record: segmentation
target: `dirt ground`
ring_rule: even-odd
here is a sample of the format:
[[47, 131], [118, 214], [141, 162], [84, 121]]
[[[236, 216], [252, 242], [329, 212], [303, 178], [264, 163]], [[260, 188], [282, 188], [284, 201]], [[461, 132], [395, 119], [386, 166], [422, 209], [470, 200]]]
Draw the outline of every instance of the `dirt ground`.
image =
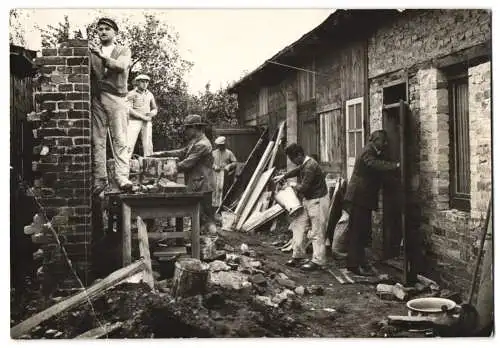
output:
[[[397, 300], [382, 300], [376, 295], [375, 284], [341, 284], [330, 274], [325, 271], [318, 271], [307, 273], [283, 265], [290, 256], [271, 244], [279, 239], [286, 240], [286, 235], [263, 232], [256, 234], [225, 233], [219, 238], [218, 245], [229, 249], [234, 248], [233, 254], [241, 254], [240, 247], [242, 243], [247, 244], [254, 260], [258, 260], [261, 264], [259, 272], [265, 279], [262, 284], [236, 290], [210, 284], [206, 294], [176, 300], [170, 295], [171, 280], [160, 281], [160, 291], [152, 293], [145, 284], [121, 284], [93, 302], [93, 308], [86, 304], [63, 313], [41, 324], [22, 338], [72, 338], [86, 331], [106, 323], [122, 322], [121, 328], [109, 334], [108, 338], [226, 337], [356, 337], [360, 338], [375, 337], [423, 337], [424, 333], [413, 333], [384, 325], [383, 321], [389, 314], [406, 315], [405, 303]], [[16, 324], [51, 304], [42, 302], [32, 293], [19, 302], [12, 304], [11, 325]], [[284, 273], [297, 287], [304, 286], [305, 294], [293, 294], [276, 306], [270, 306], [257, 300], [257, 295], [270, 297], [286, 289], [276, 281]], [[330, 257], [327, 267], [343, 267]]]

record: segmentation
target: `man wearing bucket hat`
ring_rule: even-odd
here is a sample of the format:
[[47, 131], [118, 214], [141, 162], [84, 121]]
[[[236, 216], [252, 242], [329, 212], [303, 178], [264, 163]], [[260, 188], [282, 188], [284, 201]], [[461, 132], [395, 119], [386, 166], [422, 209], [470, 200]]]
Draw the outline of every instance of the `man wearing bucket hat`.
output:
[[224, 175], [224, 183], [223, 188], [222, 195], [226, 192], [232, 182], [237, 163], [237, 160], [233, 152], [227, 148], [226, 143], [226, 138], [223, 136], [219, 136], [214, 142], [216, 149], [212, 152], [214, 160], [213, 168], [216, 173], [223, 171]]
[[[215, 185], [215, 181], [213, 169], [212, 145], [204, 133], [204, 129], [207, 124], [203, 122], [201, 116], [195, 114], [191, 114], [186, 117], [184, 121], [184, 134], [188, 141], [188, 145], [186, 147], [174, 150], [153, 152], [152, 156], [160, 156], [179, 157], [178, 170], [185, 173], [185, 182], [188, 189], [194, 192], [213, 192]], [[214, 211], [211, 196], [207, 196], [202, 205], [202, 210], [200, 218], [201, 222], [205, 227], [206, 231], [211, 234], [216, 234], [216, 228], [214, 218]]]
[[387, 147], [388, 141], [387, 133], [383, 130], [377, 130], [370, 135], [369, 141], [358, 156], [355, 161], [353, 172], [349, 181], [344, 199], [345, 209], [350, 213], [347, 236], [347, 246], [348, 250], [347, 261], [347, 269], [351, 272], [355, 274], [366, 276], [372, 273], [367, 267], [365, 255], [365, 248], [370, 243], [371, 235], [371, 225], [372, 211], [378, 208], [378, 193], [382, 182], [383, 176], [391, 172], [395, 172], [399, 167], [399, 163], [384, 160], [384, 152]]
[[121, 190], [127, 191], [132, 189], [132, 184], [129, 179], [129, 161], [127, 141], [128, 107], [126, 102], [128, 73], [131, 62], [131, 52], [129, 48], [115, 43], [115, 37], [118, 31], [118, 26], [114, 21], [108, 18], [100, 18], [97, 24], [97, 30], [99, 37], [100, 45], [93, 42], [89, 42], [91, 72], [92, 110], [93, 191], [95, 195], [99, 194], [108, 186], [108, 178], [106, 164], [106, 149], [107, 133], [109, 132], [114, 159], [114, 170], [116, 183]]
[[[317, 161], [310, 157], [305, 155], [303, 148], [299, 144], [291, 143], [285, 150], [288, 157], [297, 167], [285, 174], [277, 176], [272, 180], [275, 182], [281, 182], [288, 178], [299, 177], [299, 182], [294, 189], [297, 195], [302, 201], [303, 209], [298, 212], [292, 217], [292, 221], [289, 228], [293, 233], [293, 251], [292, 258], [287, 263], [288, 266], [295, 267], [300, 266], [302, 270], [311, 271], [321, 268], [325, 265], [326, 261], [325, 234], [328, 217], [329, 203], [329, 197], [324, 173]], [[312, 239], [313, 254], [311, 261], [306, 261], [306, 233], [309, 229], [309, 238]]]
[[147, 88], [150, 80], [149, 76], [140, 73], [134, 80], [135, 88], [128, 93], [127, 98], [129, 109], [128, 142], [129, 153], [131, 157], [140, 132], [144, 156], [149, 156], [153, 153], [152, 130], [152, 119], [157, 113], [157, 108], [154, 96]]

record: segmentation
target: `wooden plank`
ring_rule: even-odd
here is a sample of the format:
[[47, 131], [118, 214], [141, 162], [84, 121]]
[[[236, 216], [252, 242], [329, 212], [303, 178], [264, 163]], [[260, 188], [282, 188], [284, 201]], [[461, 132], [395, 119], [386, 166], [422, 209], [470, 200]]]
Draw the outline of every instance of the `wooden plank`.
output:
[[92, 329], [74, 338], [77, 339], [96, 339], [101, 337], [106, 336], [110, 333], [122, 327], [123, 326], [123, 322], [116, 322], [114, 323], [107, 323], [100, 327]]
[[237, 230], [240, 230], [247, 219], [250, 213], [254, 207], [257, 201], [261, 195], [269, 180], [273, 174], [276, 168], [271, 168], [263, 173], [258, 179], [258, 181], [248, 200], [246, 205], [240, 217], [236, 227]]
[[128, 265], [132, 262], [132, 258], [131, 253], [132, 253], [131, 240], [131, 207], [125, 203], [122, 203], [122, 265], [124, 266]]
[[200, 203], [198, 203], [191, 217], [191, 224], [192, 230], [191, 235], [192, 257], [198, 259], [200, 259], [200, 228], [201, 230], [200, 223]]
[[285, 132], [284, 133], [285, 127], [285, 121], [282, 121], [280, 124], [274, 148], [272, 152], [271, 158], [269, 162], [268, 167], [267, 169], [270, 170], [274, 165], [275, 159], [281, 145]]
[[236, 200], [242, 193], [243, 188], [247, 185], [252, 173], [254, 165], [257, 166], [260, 158], [263, 153], [264, 152], [268, 142], [268, 128], [264, 131], [263, 131], [257, 143], [252, 150], [246, 161], [240, 174], [236, 178], [223, 198], [221, 206], [217, 211], [218, 214], [223, 206], [231, 206], [235, 205]]
[[11, 328], [11, 338], [17, 338], [29, 332], [38, 325], [56, 315], [64, 311], [79, 305], [85, 301], [93, 299], [101, 295], [107, 290], [122, 281], [137, 273], [142, 272], [145, 266], [145, 261], [141, 259], [129, 265], [114, 272], [99, 282], [71, 297], [61, 301], [41, 312], [31, 317]]
[[138, 232], [139, 240], [139, 248], [141, 257], [143, 257], [145, 262], [144, 276], [143, 278], [145, 283], [149, 285], [152, 290], [154, 290], [154, 280], [151, 262], [150, 250], [149, 245], [147, 229], [146, 225], [140, 216], [138, 216], [136, 221], [137, 221]]
[[264, 168], [269, 158], [275, 142], [270, 141], [263, 155], [246, 188], [243, 194], [240, 199], [237, 207], [235, 211], [236, 219], [235, 218], [236, 227], [241, 215], [244, 210], [251, 193], [255, 188], [256, 184], [258, 183], [258, 179], [261, 175]]
[[245, 223], [242, 228], [243, 231], [248, 232], [253, 230], [272, 220], [276, 218], [286, 210], [277, 203], [270, 208], [263, 212], [255, 216], [254, 216]]
[[398, 325], [419, 324], [430, 324], [430, 325], [434, 324], [435, 320], [434, 321], [432, 317], [426, 316], [408, 316], [392, 315], [388, 315], [388, 323], [394, 325]]

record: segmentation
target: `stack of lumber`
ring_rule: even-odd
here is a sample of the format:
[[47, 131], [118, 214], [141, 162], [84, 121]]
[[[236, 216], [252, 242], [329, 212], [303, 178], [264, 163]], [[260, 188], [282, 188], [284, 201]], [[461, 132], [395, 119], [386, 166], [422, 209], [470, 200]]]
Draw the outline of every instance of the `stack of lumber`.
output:
[[[276, 170], [275, 165], [275, 160], [280, 146], [283, 140], [285, 133], [285, 123], [283, 120], [280, 125], [276, 135], [268, 141], [265, 140], [264, 134], [256, 145], [246, 162], [243, 171], [247, 176], [242, 175], [233, 185], [245, 189], [241, 194], [237, 194], [235, 188], [231, 187], [223, 201], [222, 208], [226, 216], [231, 214], [231, 225], [224, 228], [239, 231], [248, 232], [252, 231], [269, 222], [274, 220], [285, 211], [279, 204], [273, 204], [272, 193], [267, 190], [268, 184]], [[250, 166], [256, 162], [255, 170]]]

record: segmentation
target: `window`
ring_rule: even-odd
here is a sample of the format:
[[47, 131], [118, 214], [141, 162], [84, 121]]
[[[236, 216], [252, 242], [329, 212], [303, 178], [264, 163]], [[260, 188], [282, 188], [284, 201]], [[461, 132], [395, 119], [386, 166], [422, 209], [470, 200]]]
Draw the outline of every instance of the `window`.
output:
[[449, 103], [450, 121], [449, 125], [450, 131], [450, 207], [461, 210], [470, 211], [470, 153], [469, 130], [468, 90], [468, 77], [449, 79]]
[[346, 135], [347, 179], [349, 180], [353, 170], [356, 157], [361, 151], [364, 145], [364, 121], [363, 98], [359, 98], [353, 99], [346, 102]]
[[298, 82], [298, 102], [301, 103], [306, 102], [310, 100], [315, 98], [315, 74], [311, 71], [314, 71], [314, 64], [311, 64], [305, 67], [306, 71], [299, 70], [297, 74]]

